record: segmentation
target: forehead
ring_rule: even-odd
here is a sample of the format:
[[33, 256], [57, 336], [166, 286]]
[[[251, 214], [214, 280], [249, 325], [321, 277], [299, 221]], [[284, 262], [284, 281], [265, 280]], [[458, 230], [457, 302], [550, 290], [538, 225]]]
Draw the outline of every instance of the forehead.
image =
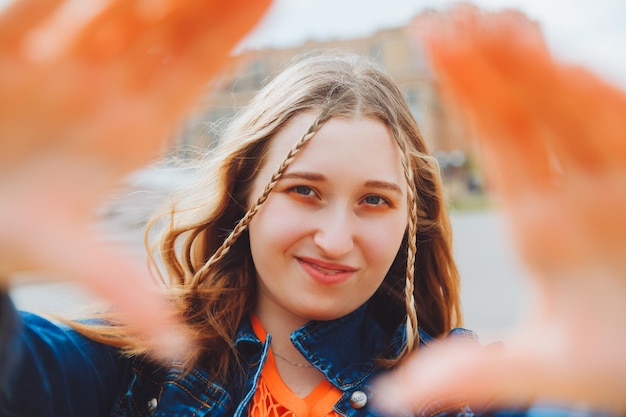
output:
[[[393, 137], [389, 128], [382, 122], [373, 118], [353, 117], [355, 118], [332, 118], [325, 122], [320, 129], [298, 153], [285, 172], [306, 171], [319, 172], [325, 175], [358, 175], [372, 177], [367, 179], [394, 181], [404, 189], [403, 173], [400, 150]], [[318, 114], [306, 112], [293, 117], [271, 140], [264, 171], [268, 169], [273, 172], [282, 162], [290, 150], [316, 119]]]

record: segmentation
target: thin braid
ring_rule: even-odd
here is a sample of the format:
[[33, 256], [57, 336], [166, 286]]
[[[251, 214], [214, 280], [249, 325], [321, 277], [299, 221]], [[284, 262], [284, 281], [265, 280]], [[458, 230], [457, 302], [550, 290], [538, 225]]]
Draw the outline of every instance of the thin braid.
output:
[[405, 300], [407, 315], [406, 324], [407, 344], [404, 352], [412, 352], [416, 347], [416, 339], [418, 332], [418, 320], [415, 305], [414, 290], [415, 272], [415, 262], [417, 249], [416, 245], [417, 227], [417, 206], [416, 195], [414, 185], [413, 171], [410, 166], [407, 151], [403, 143], [399, 140], [397, 131], [395, 134], [396, 140], [401, 150], [401, 161], [407, 186], [408, 220], [407, 235], [407, 255], [405, 285]]
[[278, 169], [274, 172], [270, 180], [254, 204], [237, 224], [229, 235], [206, 263], [196, 274], [196, 276], [202, 275], [225, 256], [236, 241], [247, 228], [251, 220], [266, 200], [278, 181], [297, 154], [310, 140], [319, 130], [323, 124], [330, 116], [330, 111], [324, 111], [318, 117], [300, 139], [290, 150]]

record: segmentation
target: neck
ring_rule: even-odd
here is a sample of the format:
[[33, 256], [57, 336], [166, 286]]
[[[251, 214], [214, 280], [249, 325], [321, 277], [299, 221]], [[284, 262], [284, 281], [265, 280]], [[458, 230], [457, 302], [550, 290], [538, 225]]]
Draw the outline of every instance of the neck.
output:
[[295, 347], [291, 341], [290, 336], [292, 332], [306, 324], [307, 320], [291, 315], [287, 315], [281, 314], [270, 309], [256, 308], [255, 314], [267, 334], [271, 334], [272, 338], [271, 348], [274, 355], [277, 370], [283, 381], [291, 390], [297, 396], [304, 397], [310, 393], [324, 378], [323, 374], [314, 367], [308, 367], [309, 363], [304, 357]]
[[283, 314], [277, 311], [260, 306], [255, 309], [255, 314], [263, 327], [266, 333], [272, 335], [272, 349], [277, 353], [295, 362], [302, 363], [307, 363], [300, 353], [291, 342], [290, 337], [292, 332], [306, 324], [306, 320], [295, 315]]

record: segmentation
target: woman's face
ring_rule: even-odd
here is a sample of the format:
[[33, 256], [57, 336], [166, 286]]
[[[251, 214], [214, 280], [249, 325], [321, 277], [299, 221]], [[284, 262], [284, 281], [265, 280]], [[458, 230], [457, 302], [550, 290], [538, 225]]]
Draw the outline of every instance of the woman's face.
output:
[[[401, 163], [400, 151], [386, 125], [377, 120], [368, 118], [343, 119], [333, 118], [325, 123], [308, 144], [299, 152], [249, 226], [250, 244], [258, 281], [257, 314], [262, 317], [268, 314], [302, 324], [310, 320], [331, 320], [352, 312], [370, 298], [382, 282], [398, 251], [407, 225], [407, 188]], [[292, 119], [272, 140], [267, 158], [254, 183], [250, 204], [259, 196], [272, 175], [294, 144], [316, 118], [316, 113], [302, 113]]]

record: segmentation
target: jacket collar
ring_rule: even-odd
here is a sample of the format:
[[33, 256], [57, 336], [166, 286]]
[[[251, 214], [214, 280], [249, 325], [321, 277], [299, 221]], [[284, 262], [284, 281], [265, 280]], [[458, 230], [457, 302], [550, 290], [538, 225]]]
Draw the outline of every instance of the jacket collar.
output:
[[[369, 313], [365, 305], [347, 315], [339, 319], [328, 321], [313, 321], [292, 333], [291, 338], [293, 344], [309, 361], [313, 365], [319, 369], [333, 385], [341, 389], [346, 389], [350, 386], [358, 384], [375, 370], [374, 360], [381, 355], [392, 356], [394, 352], [389, 351], [396, 344], [403, 344], [404, 334], [389, 335], [376, 321]], [[393, 341], [399, 337], [400, 341]]]
[[[307, 360], [322, 372], [331, 383], [342, 390], [357, 384], [371, 375], [376, 368], [375, 361], [379, 357], [392, 358], [398, 356], [406, 343], [406, 330], [403, 324], [399, 325], [389, 334], [369, 312], [366, 304], [344, 317], [328, 321], [311, 321], [291, 334], [291, 341]], [[234, 344], [243, 355], [259, 355], [264, 345], [255, 334], [249, 319], [245, 319], [242, 323], [237, 333]], [[419, 328], [420, 345], [429, 344], [433, 339]]]

